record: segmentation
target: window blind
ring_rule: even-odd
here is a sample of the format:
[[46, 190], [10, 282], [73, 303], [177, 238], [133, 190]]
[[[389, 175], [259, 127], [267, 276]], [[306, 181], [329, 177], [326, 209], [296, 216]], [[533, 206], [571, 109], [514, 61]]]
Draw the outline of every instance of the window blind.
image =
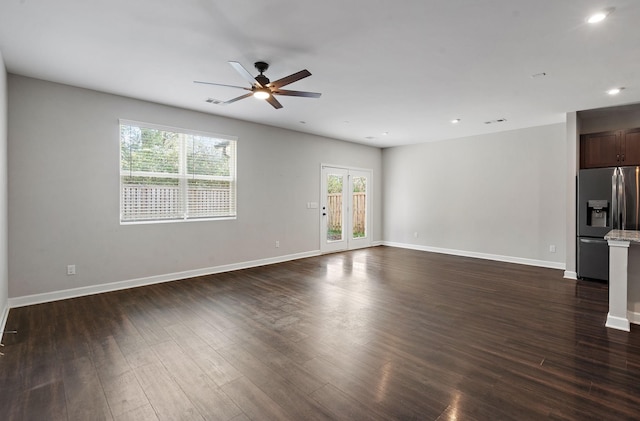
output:
[[236, 217], [236, 138], [122, 120], [120, 124], [120, 218], [122, 223], [183, 220]]

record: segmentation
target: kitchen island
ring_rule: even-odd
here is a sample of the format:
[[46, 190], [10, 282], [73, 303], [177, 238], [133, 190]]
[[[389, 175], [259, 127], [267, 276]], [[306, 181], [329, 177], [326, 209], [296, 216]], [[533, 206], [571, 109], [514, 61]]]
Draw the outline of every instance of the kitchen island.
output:
[[635, 243], [640, 244], [640, 231], [622, 230], [612, 230], [603, 237], [607, 240], [609, 247], [609, 310], [606, 322], [606, 327], [627, 331], [630, 331], [630, 324], [628, 316], [628, 255], [630, 244]]

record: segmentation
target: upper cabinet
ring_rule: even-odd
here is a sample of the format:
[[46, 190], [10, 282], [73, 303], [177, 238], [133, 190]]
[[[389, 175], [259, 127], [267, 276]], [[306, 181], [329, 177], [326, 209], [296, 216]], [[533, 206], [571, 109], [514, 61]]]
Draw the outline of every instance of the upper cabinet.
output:
[[593, 168], [634, 165], [640, 165], [640, 128], [632, 129], [586, 134], [580, 136], [580, 169]]
[[640, 165], [640, 128], [623, 131], [624, 137], [624, 148], [622, 152], [623, 154], [622, 165]]

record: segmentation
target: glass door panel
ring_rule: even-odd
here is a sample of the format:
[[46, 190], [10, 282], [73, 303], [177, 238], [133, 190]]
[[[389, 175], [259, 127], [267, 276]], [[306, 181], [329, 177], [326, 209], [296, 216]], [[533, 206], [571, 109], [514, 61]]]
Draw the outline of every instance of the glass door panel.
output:
[[367, 182], [367, 178], [362, 176], [351, 177], [352, 191], [352, 234], [354, 239], [366, 237], [366, 231], [367, 225], [366, 221], [367, 209], [367, 193], [366, 188]]
[[328, 167], [323, 167], [322, 172], [321, 225], [321, 253], [371, 246], [371, 241], [369, 233], [370, 221], [370, 184], [371, 172], [367, 171]]
[[327, 196], [327, 215], [328, 219], [327, 226], [327, 241], [339, 241], [343, 240], [343, 229], [344, 221], [342, 209], [344, 188], [344, 178], [342, 175], [334, 174], [329, 174], [327, 180], [328, 185]]
[[348, 185], [348, 173], [345, 169], [325, 167], [322, 171], [323, 177], [323, 194], [321, 210], [322, 241], [321, 252], [328, 252], [342, 250], [347, 248], [347, 239], [345, 235], [345, 227], [347, 223], [347, 198], [346, 194]]
[[349, 229], [350, 236], [347, 247], [349, 249], [368, 247], [372, 245], [371, 236], [369, 232], [371, 224], [370, 205], [371, 207], [371, 182], [371, 172], [369, 171], [350, 169], [348, 172], [349, 185], [348, 190], [350, 194], [348, 206], [350, 214]]

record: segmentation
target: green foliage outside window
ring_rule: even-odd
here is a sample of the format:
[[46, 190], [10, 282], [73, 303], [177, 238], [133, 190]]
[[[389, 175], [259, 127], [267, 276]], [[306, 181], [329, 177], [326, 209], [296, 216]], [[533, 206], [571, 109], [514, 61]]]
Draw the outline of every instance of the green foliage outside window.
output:
[[229, 140], [209, 138], [201, 136], [187, 135], [163, 130], [125, 125], [121, 125], [121, 171], [127, 171], [172, 174], [180, 174], [180, 149], [181, 137], [183, 136], [187, 148], [185, 174], [193, 176], [201, 175], [230, 176], [230, 157], [228, 152]]

